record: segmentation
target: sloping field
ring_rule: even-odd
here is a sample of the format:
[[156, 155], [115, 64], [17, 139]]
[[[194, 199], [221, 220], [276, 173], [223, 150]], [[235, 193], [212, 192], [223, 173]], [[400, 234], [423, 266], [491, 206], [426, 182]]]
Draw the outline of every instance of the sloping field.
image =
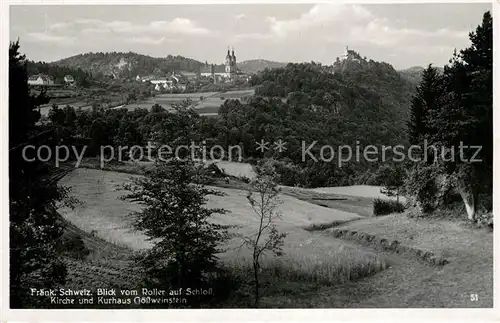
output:
[[64, 177], [59, 183], [72, 189], [72, 195], [76, 196], [84, 204], [78, 206], [73, 210], [66, 208], [59, 209], [60, 214], [67, 220], [79, 228], [87, 232], [94, 232], [97, 236], [119, 245], [123, 245], [135, 250], [145, 249], [150, 247], [150, 243], [146, 240], [146, 236], [136, 231], [131, 229], [131, 220], [128, 215], [132, 212], [139, 210], [139, 206], [118, 198], [126, 193], [120, 189], [120, 185], [126, 183], [132, 175], [121, 173], [117, 173], [86, 169], [77, 169]]
[[[280, 195], [282, 203], [279, 208], [282, 218], [277, 223], [278, 230], [287, 233], [284, 243], [284, 256], [279, 258], [264, 258], [264, 266], [268, 269], [262, 302], [264, 307], [484, 307], [491, 307], [493, 303], [493, 244], [492, 233], [485, 230], [477, 230], [461, 224], [442, 220], [410, 219], [401, 214], [382, 217], [363, 218], [353, 213], [328, 208], [313, 204], [288, 195]], [[118, 189], [119, 185], [127, 181], [132, 175], [121, 173], [87, 169], [77, 169], [61, 180], [61, 184], [72, 187], [74, 195], [85, 203], [74, 211], [60, 210], [64, 217], [86, 232], [94, 230], [98, 236], [135, 250], [146, 248], [150, 245], [143, 235], [130, 229], [129, 212], [138, 210], [138, 206], [118, 199], [124, 192]], [[432, 266], [407, 256], [364, 246], [352, 240], [347, 241], [333, 237], [328, 231], [306, 231], [303, 227], [353, 220], [342, 224], [338, 228], [371, 234], [381, 238], [397, 240], [402, 244], [429, 251], [447, 258], [451, 263], [441, 267]], [[258, 219], [248, 204], [246, 191], [227, 188], [215, 188], [227, 195], [223, 197], [210, 197], [208, 206], [226, 208], [230, 213], [214, 217], [215, 222], [237, 226], [230, 231], [236, 235], [248, 236], [255, 233]], [[241, 246], [241, 239], [236, 237], [227, 242], [228, 251], [220, 256], [227, 263], [247, 269], [251, 254], [248, 248]], [[114, 270], [123, 266], [119, 263], [105, 268], [110, 277], [117, 274]], [[471, 301], [471, 294], [478, 295], [479, 301]], [[123, 275], [124, 283], [129, 279]]]
[[[321, 193], [325, 193], [345, 195], [370, 198], [393, 199], [396, 199], [396, 197], [389, 197], [385, 195], [380, 192], [381, 186], [361, 185], [354, 185], [352, 186], [326, 187], [311, 189], [314, 191]], [[405, 198], [400, 196], [400, 201], [403, 202], [405, 201]]]
[[[244, 90], [221, 92], [203, 92], [189, 93], [167, 94], [161, 94], [157, 95], [153, 98], [149, 98], [143, 101], [130, 104], [125, 106], [129, 110], [141, 108], [150, 109], [154, 104], [158, 104], [168, 110], [172, 109], [172, 104], [178, 104], [187, 99], [192, 100], [194, 109], [199, 110], [201, 114], [210, 113], [217, 113], [219, 108], [224, 102], [227, 99], [240, 99], [244, 97], [251, 96], [254, 94], [254, 89]], [[204, 98], [201, 101], [200, 98]]]
[[[493, 307], [493, 233], [486, 229], [473, 228], [466, 224], [436, 219], [412, 219], [399, 214], [389, 216], [363, 219], [342, 225], [338, 228], [371, 234], [380, 237], [398, 241], [402, 244], [433, 252], [448, 259], [450, 263], [439, 269], [432, 269], [417, 262], [395, 257], [396, 265], [374, 277], [370, 277], [354, 285], [347, 284], [339, 289], [335, 294], [353, 295], [341, 304], [345, 306], [365, 307]], [[328, 298], [334, 303], [338, 302], [331, 297], [332, 290], [326, 290], [313, 296], [316, 300]]]
[[[290, 273], [304, 273], [316, 280], [330, 282], [340, 282], [361, 277], [382, 270], [387, 266], [386, 261], [373, 252], [365, 250], [354, 245], [331, 237], [318, 232], [310, 232], [304, 229], [313, 226], [327, 225], [333, 222], [347, 221], [360, 218], [357, 214], [350, 213], [326, 208], [305, 202], [286, 195], [281, 195], [279, 198], [282, 204], [277, 208], [282, 218], [276, 222], [278, 231], [286, 233], [283, 246], [284, 256], [279, 258], [265, 257], [265, 266], [284, 268]], [[259, 219], [250, 206], [247, 199], [248, 192], [240, 190], [220, 188], [215, 188], [228, 195], [222, 198], [211, 198], [207, 204], [211, 207], [229, 209], [231, 213], [223, 215], [219, 215], [214, 219], [218, 223], [237, 226], [230, 231], [238, 236], [226, 245], [227, 251], [220, 257], [230, 263], [250, 264], [251, 252], [246, 246], [242, 246], [242, 241], [239, 235], [250, 237], [256, 234], [259, 223]]]
[[[407, 217], [400, 214], [394, 214], [388, 216], [368, 218], [342, 225], [339, 228], [368, 233], [392, 240], [398, 240], [401, 244], [410, 245], [415, 248], [433, 252], [448, 259], [455, 259], [465, 257], [476, 257], [483, 255], [492, 265], [492, 233], [485, 229], [484, 230], [472, 229], [464, 224], [438, 219], [431, 219], [419, 220]], [[476, 251], [481, 249], [486, 252], [477, 253]]]
[[[132, 212], [139, 210], [139, 205], [118, 199], [127, 192], [121, 190], [121, 186], [134, 176], [124, 173], [113, 172], [79, 168], [67, 175], [61, 180], [59, 184], [72, 188], [72, 194], [84, 203], [73, 210], [65, 208], [58, 210], [63, 217], [81, 229], [88, 232], [95, 230], [95, 234], [111, 242], [127, 246], [135, 250], [146, 248], [150, 246], [144, 235], [131, 229], [131, 220], [128, 215]], [[355, 214], [326, 208], [308, 203], [290, 196], [283, 195], [279, 198], [283, 201], [278, 211], [282, 214], [282, 219], [278, 224], [280, 230], [297, 230], [302, 233], [303, 229], [313, 224], [326, 224], [337, 221], [342, 221], [361, 218]], [[239, 232], [243, 234], [250, 234], [255, 226], [257, 219], [250, 206], [246, 197], [248, 193], [242, 190], [219, 188], [213, 187], [227, 195], [223, 197], [210, 197], [207, 207], [224, 208], [232, 212], [222, 217], [224, 223], [240, 226]]]
[[219, 93], [220, 92], [197, 92], [193, 93], [180, 93], [174, 94], [176, 93], [159, 94], [155, 96], [155, 98], [168, 100], [171, 99], [185, 99], [190, 98], [194, 100], [199, 100], [200, 96], [207, 97], [215, 95]]
[[232, 176], [239, 177], [246, 177], [250, 179], [254, 179], [256, 176], [256, 174], [251, 164], [225, 161], [217, 161], [216, 165], [227, 174]]
[[[355, 214], [326, 208], [305, 202], [290, 196], [280, 195], [282, 203], [279, 210], [283, 218], [276, 223], [279, 230], [288, 234], [285, 239], [284, 250], [285, 256], [277, 260], [269, 258], [265, 260], [268, 265], [279, 265], [284, 268], [289, 268], [293, 272], [305, 272], [309, 275], [330, 281], [342, 281], [356, 278], [383, 270], [386, 265], [385, 261], [372, 252], [321, 233], [307, 231], [303, 228], [316, 224], [324, 224], [361, 218]], [[73, 210], [63, 209], [59, 210], [63, 217], [84, 231], [93, 232], [98, 236], [117, 244], [129, 247], [133, 250], [148, 248], [150, 244], [142, 233], [132, 230], [128, 213], [139, 210], [137, 205], [117, 199], [125, 193], [119, 189], [119, 185], [125, 183], [131, 176], [127, 174], [89, 169], [77, 169], [60, 181], [61, 184], [73, 188], [73, 194], [85, 204]], [[230, 231], [236, 235], [250, 236], [254, 234], [258, 224], [258, 219], [251, 208], [246, 197], [248, 193], [242, 190], [217, 188], [227, 195], [223, 197], [210, 197], [207, 206], [217, 208], [225, 208], [231, 212], [225, 215], [214, 217], [215, 222], [237, 226]], [[233, 263], [247, 264], [251, 254], [249, 249], [241, 246], [241, 238], [235, 237], [226, 244], [227, 250], [220, 258]]]
[[[75, 108], [76, 109], [80, 108], [84, 110], [87, 110], [92, 108], [92, 107], [88, 102], [80, 101], [73, 101], [66, 103], [62, 104], [58, 104], [58, 108], [62, 109], [69, 105]], [[40, 112], [42, 116], [48, 116], [48, 114], [52, 107], [52, 103], [49, 105], [45, 105], [41, 107], [40, 108]]]

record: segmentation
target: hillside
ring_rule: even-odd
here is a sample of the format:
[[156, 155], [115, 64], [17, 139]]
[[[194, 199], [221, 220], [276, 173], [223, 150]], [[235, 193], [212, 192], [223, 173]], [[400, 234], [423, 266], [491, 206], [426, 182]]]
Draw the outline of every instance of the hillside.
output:
[[[253, 77], [251, 82], [255, 89], [255, 97], [245, 103], [227, 102], [219, 109], [219, 121], [220, 133], [230, 132], [231, 144], [242, 142], [246, 155], [261, 159], [262, 153], [253, 149], [253, 143], [270, 138], [278, 138], [287, 143], [286, 149], [273, 156], [276, 151], [269, 150], [264, 156], [289, 160], [276, 166], [281, 176], [281, 185], [298, 185], [306, 187], [337, 186], [361, 184], [377, 185], [377, 169], [383, 164], [383, 160], [389, 160], [391, 151], [384, 157], [379, 149], [377, 159], [373, 162], [359, 158], [346, 158], [346, 162], [339, 161], [339, 151], [326, 154], [320, 146], [342, 147], [348, 145], [354, 153], [355, 146], [364, 147], [371, 145], [379, 147], [403, 145], [407, 144], [406, 123], [409, 117], [410, 101], [415, 90], [414, 86], [404, 78], [388, 63], [363, 59], [353, 52], [353, 58], [343, 62], [339, 61], [333, 67], [314, 63], [292, 63], [280, 68], [264, 70]], [[310, 155], [302, 155], [307, 147], [316, 142], [308, 151]], [[347, 155], [347, 149], [342, 153]]]
[[[51, 65], [75, 69], [80, 69], [96, 76], [107, 75], [117, 77], [134, 77], [137, 75], [162, 74], [174, 71], [183, 71], [198, 72], [205, 64], [199, 61], [181, 56], [154, 57], [130, 52], [126, 53], [120, 52], [104, 53], [100, 52], [96, 53], [92, 52], [73, 56], [51, 63]], [[255, 60], [249, 60], [238, 63], [239, 69], [246, 73], [256, 73], [267, 68], [278, 68], [287, 64], [285, 63], [257, 59]]]
[[[315, 129], [319, 131], [314, 138], [324, 138], [334, 134], [338, 144], [352, 143], [358, 140], [366, 144], [403, 144], [405, 140], [405, 123], [407, 119], [410, 105], [410, 100], [413, 94], [413, 84], [403, 77], [388, 63], [364, 59], [352, 50], [352, 57], [345, 61], [336, 63], [331, 67], [313, 63], [289, 64], [285, 67], [262, 72], [254, 78], [253, 83], [257, 86], [255, 94], [267, 97], [279, 97], [287, 99], [287, 104], [294, 110], [299, 112], [304, 122], [312, 122], [308, 130]], [[317, 126], [326, 122], [323, 128]], [[302, 128], [296, 126], [292, 129]], [[283, 114], [280, 118], [286, 118]]]
[[417, 85], [420, 82], [422, 74], [424, 70], [424, 68], [419, 66], [415, 66], [407, 69], [401, 70], [398, 71], [402, 77], [406, 79], [410, 82]]
[[253, 60], [248, 60], [238, 63], [238, 68], [244, 72], [250, 74], [256, 73], [262, 71], [267, 68], [271, 69], [278, 68], [282, 67], [286, 65], [286, 63], [280, 62], [271, 61], [260, 59], [255, 59]]
[[[416, 86], [420, 83], [423, 71], [424, 71], [424, 67], [418, 66], [414, 66], [400, 71], [398, 71], [401, 76]], [[435, 67], [439, 70], [438, 71], [442, 72], [445, 70], [441, 67]]]
[[134, 77], [137, 75], [144, 75], [155, 74], [159, 75], [174, 71], [183, 71], [198, 72], [203, 63], [192, 59], [181, 56], [176, 56], [168, 55], [167, 57], [157, 58], [131, 52], [126, 53], [120, 52], [104, 53], [100, 52], [96, 53], [91, 52], [70, 57], [51, 63], [53, 64], [77, 69], [78, 68], [96, 75], [106, 75], [121, 78]]

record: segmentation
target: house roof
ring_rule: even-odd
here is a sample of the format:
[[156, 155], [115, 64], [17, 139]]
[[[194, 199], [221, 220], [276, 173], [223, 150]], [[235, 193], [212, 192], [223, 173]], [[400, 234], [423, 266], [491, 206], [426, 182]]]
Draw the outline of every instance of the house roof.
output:
[[184, 83], [188, 81], [188, 77], [185, 75], [178, 73], [174, 73], [170, 75], [169, 74], [169, 78], [174, 80], [178, 83]]
[[178, 73], [183, 75], [186, 76], [195, 76], [198, 75], [194, 72], [184, 71], [179, 71]]
[[154, 77], [147, 80], [152, 81], [161, 81], [166, 82], [169, 80], [165, 77]]
[[35, 74], [37, 75], [33, 75], [28, 78], [28, 80], [37, 80], [38, 78], [42, 78], [42, 80], [47, 81], [53, 80], [52, 79], [52, 77], [44, 74]]
[[[211, 73], [211, 65], [209, 64], [205, 65], [203, 65], [200, 70], [200, 73]], [[214, 73], [221, 73], [225, 72], [225, 67], [221, 65], [214, 65]]]

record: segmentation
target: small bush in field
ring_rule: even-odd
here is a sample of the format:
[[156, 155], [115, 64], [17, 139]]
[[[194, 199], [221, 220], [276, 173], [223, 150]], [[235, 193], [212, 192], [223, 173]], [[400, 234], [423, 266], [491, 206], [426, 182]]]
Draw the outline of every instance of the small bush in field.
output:
[[385, 215], [393, 213], [402, 213], [405, 209], [403, 204], [397, 201], [388, 200], [384, 200], [378, 198], [374, 200], [373, 205], [373, 211], [375, 216]]
[[74, 236], [64, 237], [60, 246], [59, 247], [59, 251], [64, 254], [71, 258], [76, 259], [83, 260], [88, 256], [90, 252], [79, 234]]
[[240, 178], [243, 182], [248, 184], [249, 182], [250, 184], [251, 180], [249, 177], [245, 176], [241, 176]]

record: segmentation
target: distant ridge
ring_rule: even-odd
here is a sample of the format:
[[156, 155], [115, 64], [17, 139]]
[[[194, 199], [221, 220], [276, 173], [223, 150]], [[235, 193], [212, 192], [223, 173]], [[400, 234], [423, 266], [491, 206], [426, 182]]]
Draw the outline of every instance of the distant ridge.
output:
[[[133, 52], [91, 52], [72, 56], [49, 63], [51, 65], [66, 67], [74, 69], [80, 69], [95, 75], [105, 75], [122, 78], [156, 74], [160, 75], [174, 71], [181, 71], [198, 72], [205, 66], [204, 62], [178, 55], [177, 56], [169, 55], [165, 57], [154, 57]], [[253, 74], [268, 69], [280, 68], [285, 66], [289, 63], [283, 62], [279, 62], [262, 59], [251, 59], [236, 63], [239, 69], [244, 73]], [[413, 84], [419, 84], [424, 67], [418, 66], [414, 66], [409, 68], [397, 71], [399, 74]], [[218, 66], [224, 67], [220, 63]], [[437, 68], [442, 71], [442, 67]]]
[[[107, 75], [120, 78], [133, 77], [140, 75], [163, 74], [174, 71], [181, 71], [198, 72], [205, 66], [204, 62], [178, 55], [177, 56], [169, 55], [165, 57], [153, 57], [133, 52], [91, 52], [77, 55], [76, 55], [49, 63], [53, 65], [77, 69], [79, 68], [94, 75]], [[286, 63], [272, 61], [261, 59], [255, 59], [236, 63], [238, 68], [245, 73], [253, 74], [268, 68], [277, 68], [285, 66]], [[216, 66], [223, 66], [222, 64]]]
[[[417, 85], [421, 82], [422, 74], [425, 68], [420, 66], [414, 66], [409, 68], [401, 70], [398, 71], [400, 75], [406, 79], [410, 82], [415, 85]], [[432, 66], [438, 69], [438, 71], [442, 73], [444, 71], [444, 67]]]
[[251, 60], [248, 60], [237, 63], [239, 69], [244, 72], [247, 73], [251, 74], [259, 72], [267, 68], [271, 69], [286, 66], [287, 63], [272, 61], [261, 59], [255, 59]]
[[108, 75], [116, 78], [129, 77], [134, 77], [138, 75], [163, 74], [174, 71], [181, 71], [198, 72], [204, 63], [199, 61], [181, 56], [175, 56], [169, 55], [165, 57], [153, 57], [132, 52], [125, 53], [123, 52], [109, 52], [105, 53], [101, 52], [92, 52], [73, 56], [53, 62], [50, 64], [73, 68], [80, 68], [95, 75]]

